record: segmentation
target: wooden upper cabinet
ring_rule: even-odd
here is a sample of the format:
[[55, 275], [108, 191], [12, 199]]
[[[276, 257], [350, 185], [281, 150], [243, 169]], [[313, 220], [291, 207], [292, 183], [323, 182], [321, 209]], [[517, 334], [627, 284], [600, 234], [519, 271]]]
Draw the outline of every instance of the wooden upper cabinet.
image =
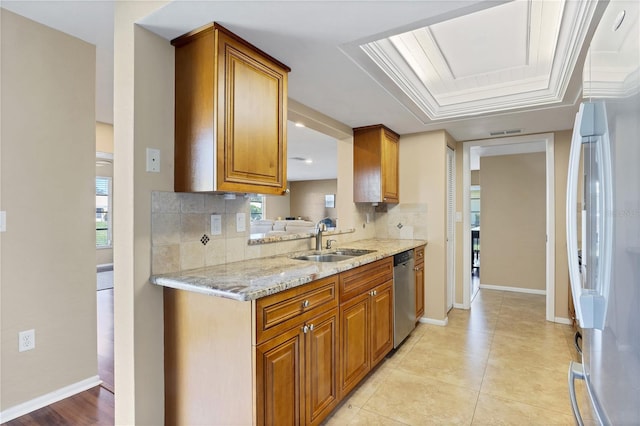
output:
[[286, 139], [288, 67], [217, 24], [213, 23], [171, 41], [175, 48], [175, 172], [174, 191], [179, 192], [244, 192], [282, 195], [286, 188]]
[[383, 125], [373, 125], [354, 129], [354, 202], [399, 203], [399, 179], [398, 175], [399, 153], [398, 149], [399, 135]]

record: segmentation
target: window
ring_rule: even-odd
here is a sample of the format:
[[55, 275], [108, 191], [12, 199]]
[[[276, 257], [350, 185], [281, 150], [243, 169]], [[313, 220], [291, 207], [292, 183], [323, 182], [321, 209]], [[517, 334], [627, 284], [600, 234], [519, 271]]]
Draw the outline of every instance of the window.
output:
[[111, 177], [96, 177], [96, 213], [95, 217], [96, 223], [96, 248], [106, 248], [112, 246], [111, 211]]
[[255, 195], [250, 197], [250, 221], [260, 220], [266, 217], [265, 204], [265, 197], [260, 195]]
[[480, 206], [481, 200], [480, 193], [481, 189], [479, 185], [472, 185], [470, 189], [470, 203], [471, 223], [471, 227], [475, 227], [480, 226]]

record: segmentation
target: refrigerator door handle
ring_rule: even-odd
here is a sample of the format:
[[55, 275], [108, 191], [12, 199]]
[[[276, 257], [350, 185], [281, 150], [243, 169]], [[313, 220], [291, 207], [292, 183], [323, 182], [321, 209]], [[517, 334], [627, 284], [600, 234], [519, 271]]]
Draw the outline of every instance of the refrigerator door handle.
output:
[[579, 110], [576, 116], [570, 149], [567, 183], [566, 224], [568, 259], [568, 266], [570, 279], [571, 291], [573, 299], [576, 318], [581, 327], [583, 325], [583, 318], [580, 301], [580, 296], [582, 292], [582, 282], [578, 257], [578, 245], [577, 214], [576, 210], [578, 201], [578, 178], [582, 140], [580, 132], [580, 127], [584, 110], [584, 104], [581, 104]]
[[570, 396], [571, 407], [578, 426], [584, 426], [584, 423], [580, 414], [575, 390], [575, 379], [585, 380], [584, 370], [582, 364], [571, 361], [569, 366], [568, 377], [568, 384]]
[[582, 339], [582, 335], [579, 331], [575, 331], [577, 332], [574, 335], [574, 345], [577, 352], [581, 355], [582, 355], [582, 349], [580, 345], [579, 340], [581, 343]]
[[[612, 223], [609, 214], [612, 204], [610, 145], [606, 120], [606, 111], [603, 103], [584, 102], [580, 106], [575, 122], [571, 143], [567, 184], [567, 204], [566, 225], [569, 274], [576, 317], [582, 329], [604, 329], [609, 288]], [[590, 283], [595, 288], [583, 288], [579, 264], [578, 266], [577, 219], [576, 208], [577, 204], [578, 178], [581, 147], [584, 142], [595, 146], [600, 158], [598, 170], [601, 187], [601, 201], [588, 207], [592, 215], [596, 215], [600, 224], [598, 235], [594, 235], [600, 257], [598, 271], [594, 273], [594, 265], [587, 264], [587, 268], [591, 268], [591, 276], [597, 276], [596, 282]], [[582, 253], [583, 259], [589, 254]]]

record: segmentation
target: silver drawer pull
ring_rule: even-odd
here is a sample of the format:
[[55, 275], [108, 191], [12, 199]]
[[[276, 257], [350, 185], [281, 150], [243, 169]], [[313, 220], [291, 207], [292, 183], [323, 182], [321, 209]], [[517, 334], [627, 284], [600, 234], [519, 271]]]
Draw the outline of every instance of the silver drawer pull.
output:
[[305, 324], [302, 328], [303, 333], [305, 333], [305, 334], [309, 331], [309, 327], [306, 325]]
[[303, 309], [304, 308], [307, 308], [308, 307], [310, 303], [309, 300], [305, 300], [302, 304]]
[[313, 331], [314, 327], [314, 324], [310, 324], [308, 327], [309, 331]]

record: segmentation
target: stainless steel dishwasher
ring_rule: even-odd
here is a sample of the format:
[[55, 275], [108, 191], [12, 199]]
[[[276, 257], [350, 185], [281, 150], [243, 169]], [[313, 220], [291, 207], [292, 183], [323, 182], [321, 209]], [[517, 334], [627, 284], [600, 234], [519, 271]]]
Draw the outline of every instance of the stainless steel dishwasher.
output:
[[394, 308], [394, 348], [397, 348], [415, 327], [416, 314], [415, 307], [415, 286], [414, 253], [412, 249], [404, 252], [394, 255], [394, 268], [393, 272], [394, 282], [393, 286]]

